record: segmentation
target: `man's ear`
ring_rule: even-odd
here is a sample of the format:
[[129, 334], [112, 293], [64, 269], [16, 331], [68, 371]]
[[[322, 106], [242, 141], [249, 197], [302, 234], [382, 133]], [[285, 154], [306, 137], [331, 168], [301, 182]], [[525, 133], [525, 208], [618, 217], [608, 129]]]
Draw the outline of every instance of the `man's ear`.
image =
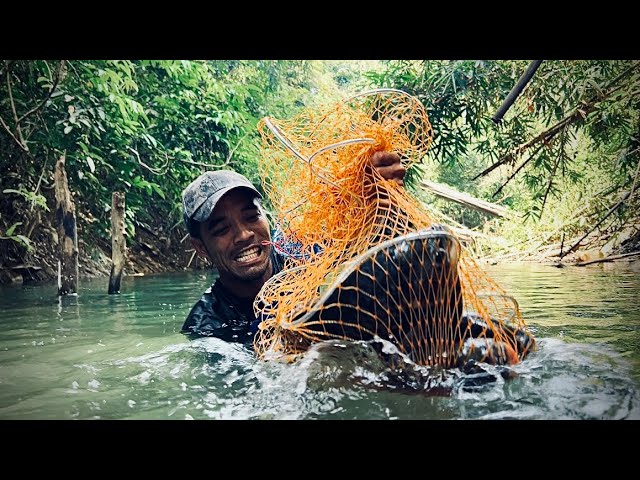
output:
[[192, 245], [198, 254], [202, 257], [208, 260], [211, 260], [205, 247], [204, 244], [201, 239], [191, 237], [191, 241]]

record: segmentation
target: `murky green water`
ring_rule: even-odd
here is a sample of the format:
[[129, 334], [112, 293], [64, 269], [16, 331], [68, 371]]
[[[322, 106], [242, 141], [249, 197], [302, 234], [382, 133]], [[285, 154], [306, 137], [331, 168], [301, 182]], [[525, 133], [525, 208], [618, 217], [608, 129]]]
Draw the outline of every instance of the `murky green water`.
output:
[[211, 338], [189, 341], [178, 332], [185, 316], [212, 278], [192, 273], [125, 278], [121, 295], [107, 296], [107, 279], [82, 282], [79, 297], [58, 302], [55, 285], [28, 287], [5, 287], [0, 290], [0, 419], [503, 419], [640, 419], [640, 274], [624, 267], [557, 268], [537, 265], [504, 265], [485, 268], [516, 298], [539, 343], [539, 349], [516, 368], [517, 377], [505, 381], [498, 374], [489, 381], [474, 382], [453, 374], [445, 380], [449, 393], [443, 397], [425, 393], [420, 377], [399, 378], [379, 363], [365, 346], [330, 345], [313, 350], [295, 364], [258, 361], [246, 348]]

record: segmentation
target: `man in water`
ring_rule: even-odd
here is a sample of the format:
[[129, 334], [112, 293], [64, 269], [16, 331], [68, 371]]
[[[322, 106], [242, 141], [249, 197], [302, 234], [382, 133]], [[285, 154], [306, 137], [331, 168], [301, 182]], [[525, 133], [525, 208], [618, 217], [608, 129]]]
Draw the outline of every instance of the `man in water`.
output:
[[[219, 277], [205, 292], [189, 313], [182, 327], [182, 333], [201, 336], [214, 336], [229, 341], [251, 344], [258, 322], [253, 311], [254, 300], [264, 283], [282, 270], [284, 259], [271, 245], [272, 233], [260, 201], [262, 196], [252, 183], [244, 176], [227, 169], [203, 173], [183, 190], [183, 217], [193, 245], [198, 254], [208, 259], [217, 270]], [[372, 155], [371, 164], [384, 179], [402, 185], [406, 170], [401, 163], [400, 156], [395, 153], [380, 151]]]

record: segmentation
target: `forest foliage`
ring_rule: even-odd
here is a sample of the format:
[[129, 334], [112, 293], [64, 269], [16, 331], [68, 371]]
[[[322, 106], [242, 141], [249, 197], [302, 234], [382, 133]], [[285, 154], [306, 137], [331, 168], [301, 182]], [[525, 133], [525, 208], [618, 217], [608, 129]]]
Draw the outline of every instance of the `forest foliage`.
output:
[[[257, 122], [264, 116], [290, 117], [302, 108], [333, 101], [362, 90], [381, 87], [401, 89], [419, 98], [427, 109], [436, 136], [427, 157], [408, 174], [407, 185], [427, 201], [439, 205], [452, 220], [468, 228], [504, 238], [510, 247], [530, 248], [534, 237], [550, 244], [562, 237], [575, 238], [597, 223], [626, 193], [627, 197], [600, 228], [612, 231], [637, 223], [636, 184], [640, 154], [640, 61], [627, 60], [544, 61], [500, 122], [491, 119], [530, 63], [524, 60], [351, 61], [235, 60], [3, 60], [0, 64], [0, 256], [3, 266], [28, 262], [49, 237], [53, 220], [53, 175], [55, 162], [64, 155], [81, 234], [87, 246], [109, 247], [111, 194], [115, 191], [126, 192], [126, 223], [129, 240], [135, 244], [139, 229], [182, 239], [180, 194], [185, 185], [206, 169], [231, 168], [259, 183]], [[516, 214], [513, 220], [496, 220], [456, 204], [441, 201], [420, 187], [420, 178], [438, 181], [475, 196], [508, 207]]]

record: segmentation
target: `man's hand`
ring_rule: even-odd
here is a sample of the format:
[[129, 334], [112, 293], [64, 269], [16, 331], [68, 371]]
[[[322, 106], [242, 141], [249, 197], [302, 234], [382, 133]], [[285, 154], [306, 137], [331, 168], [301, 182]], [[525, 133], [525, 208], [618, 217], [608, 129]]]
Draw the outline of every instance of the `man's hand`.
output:
[[395, 182], [397, 185], [402, 186], [406, 172], [406, 168], [402, 165], [400, 157], [397, 153], [395, 153], [384, 151], [377, 151], [372, 157], [371, 164], [380, 174], [385, 179]]
[[[393, 182], [399, 186], [403, 186], [403, 182], [406, 172], [406, 168], [402, 165], [400, 156], [396, 153], [385, 151], [379, 151], [374, 153], [371, 159], [371, 166], [386, 180]], [[374, 195], [379, 209], [386, 211], [390, 208], [391, 204], [389, 197], [389, 190], [382, 185], [369, 184], [370, 195]]]

